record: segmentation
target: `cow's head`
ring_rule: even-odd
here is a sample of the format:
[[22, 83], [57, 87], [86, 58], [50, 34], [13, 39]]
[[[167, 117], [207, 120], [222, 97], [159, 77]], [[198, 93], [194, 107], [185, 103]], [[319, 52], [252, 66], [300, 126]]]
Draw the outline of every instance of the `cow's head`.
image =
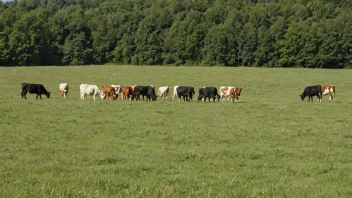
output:
[[116, 100], [117, 96], [115, 92], [113, 92], [112, 95], [113, 100]]
[[48, 97], [46, 98], [50, 98], [50, 92], [47, 92], [46, 96]]
[[242, 88], [235, 88], [234, 92], [235, 94], [234, 98], [238, 101], [239, 101], [239, 98], [241, 94]]
[[305, 99], [306, 95], [305, 93], [302, 94], [298, 96], [300, 96], [302, 101]]
[[155, 95], [151, 96], [151, 99], [154, 101], [158, 100], [157, 99], [157, 97], [158, 96]]
[[101, 91], [100, 97], [101, 99], [105, 99], [105, 94], [102, 92]]
[[198, 101], [201, 101], [203, 98], [203, 96], [201, 95], [198, 96]]

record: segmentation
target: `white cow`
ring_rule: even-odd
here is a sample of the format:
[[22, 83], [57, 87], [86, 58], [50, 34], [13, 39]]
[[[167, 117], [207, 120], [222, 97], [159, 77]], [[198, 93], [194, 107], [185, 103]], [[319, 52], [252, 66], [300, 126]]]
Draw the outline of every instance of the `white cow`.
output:
[[80, 96], [81, 100], [84, 100], [85, 95], [89, 95], [93, 96], [94, 102], [95, 100], [95, 96], [99, 94], [100, 94], [100, 90], [99, 90], [98, 86], [94, 85], [82, 84], [80, 86]]
[[174, 86], [174, 89], [173, 96], [172, 100], [174, 100], [174, 99], [177, 95], [177, 88], [180, 86]]
[[158, 94], [159, 98], [160, 96], [161, 101], [162, 101], [164, 97], [167, 101], [167, 99], [169, 92], [169, 87], [167, 86], [161, 86], [163, 87], [159, 87]]
[[69, 89], [68, 83], [61, 83], [59, 86], [60, 95], [60, 99], [63, 95], [64, 97], [65, 99], [68, 93]]

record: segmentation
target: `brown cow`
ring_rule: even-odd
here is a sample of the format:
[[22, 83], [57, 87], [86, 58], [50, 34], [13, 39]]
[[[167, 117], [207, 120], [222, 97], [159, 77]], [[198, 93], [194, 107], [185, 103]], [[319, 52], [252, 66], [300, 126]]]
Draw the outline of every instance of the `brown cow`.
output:
[[328, 95], [329, 93], [329, 103], [333, 97], [334, 103], [335, 101], [335, 86], [330, 84], [326, 84], [328, 85], [322, 85], [321, 89], [322, 91], [322, 95]]
[[121, 96], [122, 100], [129, 99], [131, 101], [133, 97], [133, 87], [131, 86], [124, 86], [121, 88], [122, 98]]
[[116, 100], [117, 97], [116, 92], [114, 87], [110, 86], [106, 86], [102, 85], [101, 90], [102, 95], [102, 99], [108, 99], [113, 98], [111, 99]]

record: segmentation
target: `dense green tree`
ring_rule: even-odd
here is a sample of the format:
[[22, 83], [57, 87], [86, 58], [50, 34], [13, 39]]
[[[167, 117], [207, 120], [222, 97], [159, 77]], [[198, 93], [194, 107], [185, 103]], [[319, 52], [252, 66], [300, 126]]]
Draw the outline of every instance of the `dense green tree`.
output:
[[21, 65], [73, 65], [110, 63], [148, 65], [208, 65], [274, 67], [295, 67], [352, 68], [352, 21], [350, 14], [352, 7], [351, 1], [336, 0], [195, 0], [60, 0], [16, 0], [8, 2], [0, 2], [0, 66]]

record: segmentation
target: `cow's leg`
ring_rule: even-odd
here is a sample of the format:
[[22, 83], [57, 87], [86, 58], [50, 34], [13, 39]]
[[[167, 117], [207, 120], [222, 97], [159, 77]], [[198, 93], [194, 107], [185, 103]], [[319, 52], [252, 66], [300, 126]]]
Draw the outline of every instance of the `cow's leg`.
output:
[[23, 91], [21, 94], [23, 99], [23, 96], [26, 100], [27, 98], [26, 97], [27, 91]]
[[330, 102], [333, 96], [331, 92], [329, 92], [329, 102]]
[[333, 93], [333, 99], [335, 103], [336, 94], [335, 96], [335, 90]]

